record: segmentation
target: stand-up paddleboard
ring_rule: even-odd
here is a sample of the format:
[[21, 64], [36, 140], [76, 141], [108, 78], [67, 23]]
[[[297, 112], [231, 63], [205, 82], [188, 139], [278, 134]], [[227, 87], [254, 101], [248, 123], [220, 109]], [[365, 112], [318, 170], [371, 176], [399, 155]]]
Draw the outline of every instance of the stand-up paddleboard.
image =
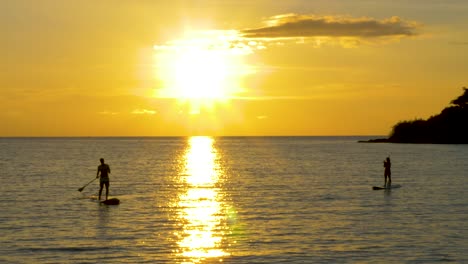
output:
[[100, 202], [101, 204], [110, 205], [116, 205], [120, 204], [120, 200], [116, 198], [110, 198], [112, 199], [108, 199]]
[[393, 185], [384, 187], [386, 186], [383, 187], [375, 186], [374, 185], [372, 189], [375, 190], [385, 190], [397, 188], [403, 187], [401, 185], [397, 184]]

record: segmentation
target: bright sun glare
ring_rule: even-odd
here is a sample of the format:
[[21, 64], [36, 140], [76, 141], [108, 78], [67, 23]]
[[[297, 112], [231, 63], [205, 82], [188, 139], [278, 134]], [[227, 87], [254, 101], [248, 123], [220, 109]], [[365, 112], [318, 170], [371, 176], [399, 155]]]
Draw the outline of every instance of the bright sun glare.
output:
[[224, 202], [223, 194], [219, 192], [216, 186], [220, 180], [219, 175], [220, 171], [217, 164], [217, 154], [214, 144], [213, 138], [207, 137], [192, 137], [189, 141], [189, 145], [185, 157], [185, 170], [181, 177], [181, 183], [187, 187], [185, 192], [180, 193], [178, 207], [183, 209], [180, 213], [180, 221], [184, 232], [176, 234], [181, 238], [178, 242], [180, 255], [190, 259], [186, 263], [200, 263], [202, 259], [211, 258], [218, 258], [229, 255], [222, 246], [223, 240], [226, 235], [226, 216], [222, 211], [224, 206]]
[[188, 33], [185, 38], [168, 42], [164, 45], [155, 45], [156, 74], [164, 86], [155, 90], [155, 96], [159, 98], [174, 98], [183, 103], [190, 104], [192, 114], [199, 113], [202, 108], [212, 109], [215, 103], [226, 102], [243, 91], [241, 84], [241, 77], [253, 72], [243, 60], [246, 55], [252, 52], [253, 43], [244, 43], [236, 31], [203, 31]]

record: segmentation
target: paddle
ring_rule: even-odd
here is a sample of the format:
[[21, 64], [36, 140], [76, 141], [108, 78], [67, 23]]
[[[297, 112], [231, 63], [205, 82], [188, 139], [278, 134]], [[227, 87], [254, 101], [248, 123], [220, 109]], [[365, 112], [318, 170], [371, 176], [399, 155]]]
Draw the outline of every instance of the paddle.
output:
[[82, 187], [78, 189], [79, 192], [83, 191], [84, 188], [97, 179], [98, 178], [95, 178], [89, 182]]

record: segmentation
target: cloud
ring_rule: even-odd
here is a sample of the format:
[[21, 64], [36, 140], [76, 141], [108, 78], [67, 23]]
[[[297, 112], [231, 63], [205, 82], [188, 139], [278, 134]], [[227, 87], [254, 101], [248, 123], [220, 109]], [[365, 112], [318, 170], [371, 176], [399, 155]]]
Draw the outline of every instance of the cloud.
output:
[[452, 41], [454, 42], [449, 42], [450, 45], [460, 45], [465, 46], [463, 45], [468, 45], [468, 41]]
[[403, 38], [416, 36], [420, 35], [421, 23], [405, 20], [397, 16], [383, 19], [378, 19], [367, 17], [354, 18], [349, 16], [339, 16], [303, 15], [291, 13], [273, 16], [263, 21], [265, 26], [247, 29], [205, 30], [185, 32], [184, 37], [152, 46], [158, 54], [173, 54], [178, 55], [186, 52], [203, 51], [212, 53], [216, 52], [228, 56], [234, 56], [250, 55], [260, 50], [267, 49], [272, 46], [284, 46], [290, 44], [308, 44], [318, 48], [326, 44], [337, 44], [344, 47], [356, 47], [362, 44], [384, 43]]
[[143, 115], [147, 114], [148, 115], [155, 115], [157, 112], [153, 110], [141, 109], [136, 109], [131, 112], [132, 114]]
[[171, 52], [178, 53], [197, 50], [202, 51], [218, 52], [223, 54], [236, 56], [239, 55], [247, 55], [252, 54], [254, 49], [260, 49], [265, 48], [255, 41], [247, 41], [239, 35], [239, 30], [200, 30], [198, 31], [192, 31], [186, 32], [186, 36], [182, 39], [171, 40], [163, 44], [153, 46], [153, 49], [158, 52]]
[[119, 113], [115, 112], [106, 111], [102, 111], [98, 113], [101, 115], [116, 115]]
[[308, 38], [321, 37], [344, 38], [342, 37], [361, 38], [398, 37], [406, 37], [418, 35], [419, 24], [411, 21], [406, 21], [396, 16], [381, 20], [365, 17], [357, 18], [337, 16], [320, 16], [310, 15], [285, 14], [272, 17], [265, 21], [266, 26], [258, 28], [241, 30], [243, 37], [248, 38], [261, 38], [270, 39], [293, 38]]

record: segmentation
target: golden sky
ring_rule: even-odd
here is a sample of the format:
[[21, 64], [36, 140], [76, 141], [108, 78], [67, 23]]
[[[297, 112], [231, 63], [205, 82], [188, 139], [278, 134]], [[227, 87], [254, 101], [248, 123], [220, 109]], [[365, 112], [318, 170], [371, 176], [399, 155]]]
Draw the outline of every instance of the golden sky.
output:
[[0, 0], [0, 136], [173, 136], [196, 135], [386, 135], [397, 121], [425, 118], [436, 114], [462, 93], [462, 88], [468, 84], [468, 0], [373, 1], [369, 0], [290, 0], [286, 1], [260, 0], [134, 0], [86, 0], [74, 1], [52, 0]]

